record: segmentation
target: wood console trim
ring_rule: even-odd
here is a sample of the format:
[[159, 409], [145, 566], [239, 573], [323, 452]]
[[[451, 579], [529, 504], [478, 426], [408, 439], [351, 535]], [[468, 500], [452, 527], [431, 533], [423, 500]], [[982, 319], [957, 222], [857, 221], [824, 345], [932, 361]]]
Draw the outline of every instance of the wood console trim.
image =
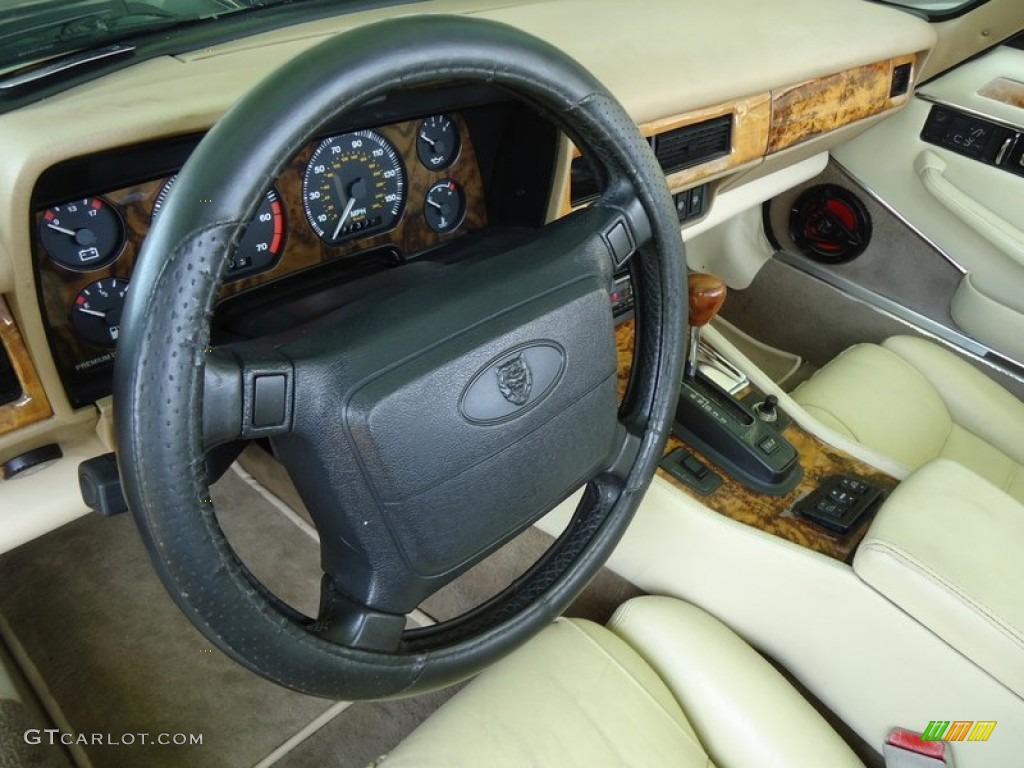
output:
[[10, 403], [0, 406], [0, 434], [5, 434], [50, 417], [52, 410], [40, 379], [32, 362], [20, 332], [4, 299], [0, 296], [0, 342], [5, 350], [20, 381], [23, 390], [20, 398]]
[[[909, 99], [916, 75], [916, 55], [905, 55], [850, 69], [832, 75], [811, 80], [773, 92], [771, 125], [767, 152], [773, 153], [846, 125], [902, 105]], [[894, 97], [890, 96], [894, 68], [906, 64], [912, 65], [911, 79], [906, 93]]]
[[[783, 434], [797, 449], [804, 476], [795, 489], [782, 496], [770, 496], [747, 489], [730, 477], [710, 460], [673, 435], [668, 442], [666, 454], [682, 446], [692, 451], [724, 479], [721, 487], [708, 496], [700, 496], [660, 468], [658, 474], [679, 490], [729, 518], [847, 563], [851, 562], [856, 548], [866, 533], [869, 521], [865, 521], [855, 530], [844, 536], [838, 536], [795, 515], [792, 509], [794, 504], [809, 493], [827, 476], [837, 474], [851, 474], [868, 481], [889, 492], [898, 484], [896, 479], [826, 444], [794, 423], [784, 429]], [[617, 326], [618, 380], [620, 398], [624, 394], [628, 381], [634, 346], [634, 322], [629, 320]]]
[[1024, 108], [1024, 83], [1004, 77], [994, 79], [979, 89], [978, 95], [1019, 108]]
[[762, 158], [766, 151], [772, 114], [771, 95], [765, 92], [742, 99], [730, 101], [705, 108], [645, 123], [639, 126], [643, 136], [648, 137], [729, 114], [733, 116], [732, 146], [729, 154], [683, 170], [667, 175], [666, 180], [673, 193], [692, 186], [705, 179]]

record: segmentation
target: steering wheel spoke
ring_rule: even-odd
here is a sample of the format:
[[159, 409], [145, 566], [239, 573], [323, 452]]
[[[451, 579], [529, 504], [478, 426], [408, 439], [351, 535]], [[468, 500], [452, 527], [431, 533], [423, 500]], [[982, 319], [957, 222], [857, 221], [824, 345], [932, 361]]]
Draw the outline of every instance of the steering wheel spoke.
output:
[[377, 652], [395, 652], [399, 647], [406, 624], [406, 615], [375, 611], [360, 604], [347, 595], [329, 574], [325, 574], [322, 579], [318, 617], [313, 631], [333, 643]]
[[653, 234], [650, 220], [631, 184], [620, 176], [616, 176], [609, 183], [604, 193], [592, 206], [604, 212], [606, 219], [598, 229], [606, 245], [615, 270], [622, 268], [635, 253], [650, 242]]
[[207, 351], [204, 369], [202, 407], [202, 430], [204, 451], [233, 440], [273, 437], [286, 434], [291, 430], [294, 381], [292, 362], [264, 346], [250, 345], [238, 345], [230, 348], [214, 348]]

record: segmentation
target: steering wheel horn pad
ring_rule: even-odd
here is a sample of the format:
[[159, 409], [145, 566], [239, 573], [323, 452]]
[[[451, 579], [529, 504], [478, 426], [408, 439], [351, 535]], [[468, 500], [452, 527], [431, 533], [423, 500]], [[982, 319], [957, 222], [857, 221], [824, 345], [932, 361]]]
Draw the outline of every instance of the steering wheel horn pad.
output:
[[[370, 25], [320, 43], [269, 77], [225, 114], [189, 159], [140, 255], [125, 313], [114, 375], [118, 460], [128, 502], [162, 581], [187, 616], [221, 649], [264, 677], [304, 692], [339, 698], [376, 698], [433, 689], [465, 678], [524, 641], [564, 609], [593, 576], [622, 534], [657, 465], [670, 422], [685, 341], [684, 260], [675, 211], [660, 169], [633, 122], [602, 86], [566, 55], [512, 27], [471, 18], [421, 15]], [[396, 89], [431, 85], [439, 81], [492, 83], [544, 111], [597, 160], [607, 177], [606, 192], [595, 204], [476, 258], [450, 265], [444, 281], [426, 281], [369, 306], [356, 306], [289, 334], [209, 349], [210, 319], [230, 254], [264, 193], [290, 158], [336, 115]], [[319, 616], [302, 616], [260, 585], [234, 553], [217, 523], [204, 472], [203, 451], [226, 440], [270, 436], [321, 533], [323, 578]], [[547, 553], [506, 591], [462, 617], [439, 626], [403, 632], [407, 612], [540, 517], [582, 484], [587, 487], [572, 522]], [[637, 291], [637, 350], [627, 397], [617, 409], [614, 333], [608, 296], [620, 254], [609, 236], [624, 226], [637, 250], [629, 264]], [[284, 393], [281, 420], [271, 424], [255, 410], [260, 377], [273, 377]]]

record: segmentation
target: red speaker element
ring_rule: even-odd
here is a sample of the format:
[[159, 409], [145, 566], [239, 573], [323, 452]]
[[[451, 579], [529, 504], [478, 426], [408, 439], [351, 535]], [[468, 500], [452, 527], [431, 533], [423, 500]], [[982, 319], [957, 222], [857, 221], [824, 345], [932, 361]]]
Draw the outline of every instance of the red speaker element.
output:
[[790, 217], [790, 237], [803, 254], [816, 261], [832, 264], [848, 262], [862, 254], [869, 244], [872, 233], [872, 222], [866, 207], [856, 195], [844, 188], [833, 184], [825, 184], [808, 188], [794, 201]]

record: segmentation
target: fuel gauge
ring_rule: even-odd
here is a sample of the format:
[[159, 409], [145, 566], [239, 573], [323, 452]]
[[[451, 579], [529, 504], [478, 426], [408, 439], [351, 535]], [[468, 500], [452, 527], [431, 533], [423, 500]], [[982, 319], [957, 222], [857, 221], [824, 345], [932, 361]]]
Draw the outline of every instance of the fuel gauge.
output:
[[119, 336], [119, 326], [129, 284], [128, 280], [117, 278], [108, 278], [90, 283], [77, 296], [71, 309], [71, 323], [77, 335], [85, 341], [101, 347], [115, 347]]

